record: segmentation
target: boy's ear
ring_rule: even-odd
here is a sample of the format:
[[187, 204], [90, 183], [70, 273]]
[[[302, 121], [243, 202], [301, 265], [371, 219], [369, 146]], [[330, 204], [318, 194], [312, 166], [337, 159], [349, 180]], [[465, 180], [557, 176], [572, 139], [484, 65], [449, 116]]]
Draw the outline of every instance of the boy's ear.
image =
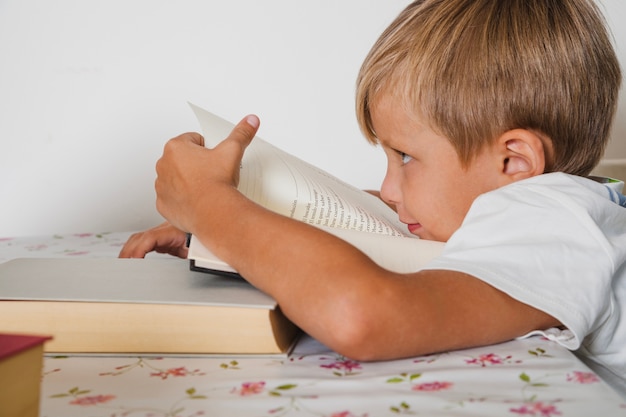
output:
[[543, 140], [538, 134], [526, 129], [514, 129], [506, 132], [501, 135], [498, 140], [499, 157], [501, 158], [501, 173], [507, 178], [507, 182], [513, 182], [539, 175], [544, 173], [546, 162], [546, 151]]

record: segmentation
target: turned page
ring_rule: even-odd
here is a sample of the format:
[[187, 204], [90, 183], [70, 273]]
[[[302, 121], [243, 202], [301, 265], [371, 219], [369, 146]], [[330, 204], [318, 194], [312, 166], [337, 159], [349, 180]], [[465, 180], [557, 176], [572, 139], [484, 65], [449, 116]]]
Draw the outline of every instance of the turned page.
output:
[[[380, 265], [395, 272], [412, 272], [418, 270], [428, 261], [439, 254], [443, 247], [442, 243], [422, 240], [410, 235], [395, 213], [379, 199], [342, 181], [320, 169], [256, 137], [246, 151], [241, 165], [239, 189], [246, 196], [261, 205], [278, 213], [318, 227], [354, 245]], [[212, 147], [228, 136], [234, 125], [198, 107], [191, 105], [201, 125], [207, 147]], [[192, 268], [237, 273], [232, 267], [219, 259], [192, 236], [189, 247], [189, 257], [192, 261]]]
[[[239, 190], [250, 199], [263, 206], [278, 213], [318, 227], [328, 227], [399, 236], [410, 236], [394, 212], [379, 199], [342, 181], [328, 173], [302, 160], [279, 149], [264, 140], [256, 137], [245, 151], [240, 172]], [[207, 147], [212, 147], [228, 136], [233, 127], [232, 124], [196, 106], [191, 105], [200, 123]]]

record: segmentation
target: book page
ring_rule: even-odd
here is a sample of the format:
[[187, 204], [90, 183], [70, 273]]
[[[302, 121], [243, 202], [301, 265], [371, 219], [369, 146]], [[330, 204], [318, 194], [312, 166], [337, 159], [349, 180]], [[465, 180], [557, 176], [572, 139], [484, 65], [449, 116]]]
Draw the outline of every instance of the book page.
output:
[[329, 228], [320, 228], [351, 244], [361, 251], [380, 266], [391, 271], [399, 273], [409, 273], [416, 272], [422, 268], [430, 261], [441, 254], [445, 244], [441, 242], [402, 236], [379, 235], [356, 232], [352, 230]]
[[[351, 244], [361, 251], [380, 266], [391, 271], [399, 273], [410, 273], [418, 271], [431, 260], [441, 254], [445, 243], [402, 236], [397, 236], [363, 233], [352, 230], [320, 226], [321, 229]], [[194, 260], [194, 267], [211, 271], [224, 271], [232, 273], [237, 273], [235, 269], [217, 257], [199, 242], [196, 237], [192, 236], [189, 252], [189, 258]]]
[[[397, 214], [379, 199], [346, 183], [326, 172], [256, 137], [246, 151], [243, 158], [238, 189], [246, 196], [257, 203], [275, 212], [315, 226], [345, 229], [397, 236], [411, 236], [404, 225], [397, 219]], [[191, 105], [200, 123], [207, 147], [212, 147], [228, 136], [233, 127], [232, 124], [196, 106]]]

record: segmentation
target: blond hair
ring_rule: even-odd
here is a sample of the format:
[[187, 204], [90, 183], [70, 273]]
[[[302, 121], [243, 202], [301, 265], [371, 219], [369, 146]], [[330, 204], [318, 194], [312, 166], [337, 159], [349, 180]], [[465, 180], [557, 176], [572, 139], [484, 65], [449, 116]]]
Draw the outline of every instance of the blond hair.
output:
[[370, 141], [376, 143], [377, 139], [370, 113], [379, 99], [390, 97], [411, 112], [425, 118], [434, 130], [450, 139], [463, 163], [467, 164], [485, 146], [508, 130], [522, 128], [540, 132], [552, 142], [553, 156], [546, 167], [546, 172], [559, 171], [586, 176], [602, 157], [615, 111], [621, 78], [620, 70], [604, 20], [592, 0], [418, 0], [408, 6], [382, 34], [364, 61], [358, 77], [356, 98], [357, 116], [362, 131]]

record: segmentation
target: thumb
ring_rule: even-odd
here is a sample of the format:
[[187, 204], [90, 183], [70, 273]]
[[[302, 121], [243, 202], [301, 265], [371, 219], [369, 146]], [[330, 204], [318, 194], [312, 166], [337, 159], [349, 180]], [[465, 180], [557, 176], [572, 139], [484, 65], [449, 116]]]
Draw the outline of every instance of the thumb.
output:
[[227, 141], [231, 142], [237, 142], [240, 146], [243, 151], [250, 143], [254, 137], [259, 128], [260, 122], [259, 118], [255, 115], [248, 115], [237, 124], [233, 129], [227, 139]]

